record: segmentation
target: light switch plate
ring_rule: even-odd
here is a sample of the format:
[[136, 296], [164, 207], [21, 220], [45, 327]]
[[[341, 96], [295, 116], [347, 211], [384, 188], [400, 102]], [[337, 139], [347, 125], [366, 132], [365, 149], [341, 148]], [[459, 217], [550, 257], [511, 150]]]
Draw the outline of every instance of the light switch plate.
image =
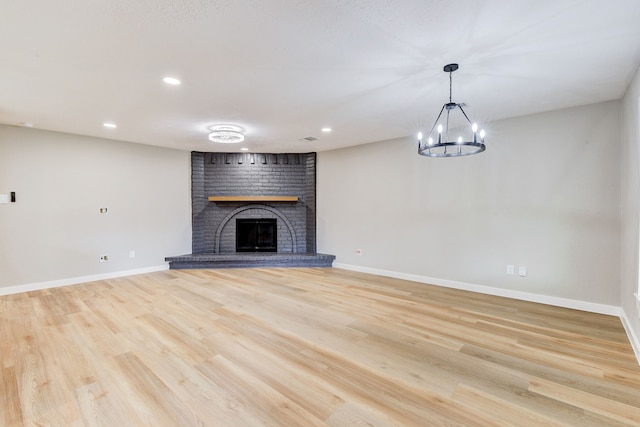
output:
[[9, 195], [7, 194], [0, 194], [0, 203], [9, 203]]

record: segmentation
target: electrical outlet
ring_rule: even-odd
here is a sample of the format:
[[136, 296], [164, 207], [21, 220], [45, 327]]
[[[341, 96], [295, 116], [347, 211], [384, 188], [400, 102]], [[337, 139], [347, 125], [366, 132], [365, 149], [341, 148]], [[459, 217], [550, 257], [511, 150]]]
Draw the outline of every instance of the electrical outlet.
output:
[[108, 255], [103, 255], [101, 256], [100, 257], [100, 263], [104, 263], [109, 261], [109, 259]]
[[129, 250], [129, 258], [135, 258], [136, 254], [135, 255], [135, 251], [131, 250], [130, 252]]
[[527, 267], [525, 266], [519, 266], [518, 271], [518, 275], [521, 277], [526, 277], [527, 275]]
[[510, 264], [508, 266], [507, 264], [507, 269], [506, 271], [508, 275], [514, 275], [515, 273], [515, 266]]

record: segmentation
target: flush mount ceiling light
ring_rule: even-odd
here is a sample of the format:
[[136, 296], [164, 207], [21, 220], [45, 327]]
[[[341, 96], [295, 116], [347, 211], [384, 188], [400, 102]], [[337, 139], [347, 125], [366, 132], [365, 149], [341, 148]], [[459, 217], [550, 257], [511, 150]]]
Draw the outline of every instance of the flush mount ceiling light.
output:
[[238, 143], [243, 142], [245, 138], [242, 132], [243, 129], [237, 126], [229, 125], [216, 125], [211, 128], [211, 133], [209, 134], [209, 138], [212, 142], [223, 143]]
[[103, 125], [104, 127], [109, 128], [115, 128], [118, 126], [114, 123], [108, 122], [104, 122]]
[[[458, 64], [449, 64], [443, 67], [443, 71], [449, 73], [450, 90], [449, 91], [449, 102], [444, 104], [429, 133], [427, 140], [423, 142], [423, 136], [421, 131], [418, 135], [418, 154], [430, 157], [450, 157], [465, 156], [483, 152], [486, 148], [484, 142], [485, 133], [482, 129], [479, 133], [477, 123], [472, 123], [463, 109], [464, 103], [456, 103], [452, 101], [452, 73], [459, 68]], [[449, 141], [450, 125], [458, 136], [456, 141]], [[445, 109], [444, 126], [440, 122], [441, 118]], [[455, 118], [451, 113], [459, 110], [461, 114], [457, 114]], [[433, 133], [437, 128], [437, 136]]]

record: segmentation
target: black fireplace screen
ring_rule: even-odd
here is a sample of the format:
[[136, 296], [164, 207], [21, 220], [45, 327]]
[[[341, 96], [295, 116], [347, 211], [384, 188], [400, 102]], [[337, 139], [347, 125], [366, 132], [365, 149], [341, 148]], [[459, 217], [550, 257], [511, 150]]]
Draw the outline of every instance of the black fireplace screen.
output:
[[236, 219], [236, 252], [277, 252], [277, 219]]

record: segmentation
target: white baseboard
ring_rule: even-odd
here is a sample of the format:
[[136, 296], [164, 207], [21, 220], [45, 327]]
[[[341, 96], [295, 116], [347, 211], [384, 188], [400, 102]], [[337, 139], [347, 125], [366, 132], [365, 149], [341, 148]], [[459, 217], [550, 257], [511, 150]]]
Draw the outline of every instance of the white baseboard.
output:
[[638, 337], [635, 333], [624, 310], [621, 310], [620, 318], [627, 335], [639, 364], [640, 364], [640, 341]]
[[455, 281], [411, 274], [360, 266], [338, 263], [334, 262], [332, 267], [384, 276], [446, 287], [521, 300], [586, 311], [596, 313], [617, 316], [621, 316], [622, 311], [621, 307], [589, 302], [543, 295], [507, 289], [498, 288]]
[[0, 287], [0, 296], [40, 290], [77, 284], [121, 277], [140, 274], [150, 273], [170, 269], [168, 264], [154, 266], [145, 268], [107, 273], [103, 274], [70, 278], [44, 282], [4, 287]]

